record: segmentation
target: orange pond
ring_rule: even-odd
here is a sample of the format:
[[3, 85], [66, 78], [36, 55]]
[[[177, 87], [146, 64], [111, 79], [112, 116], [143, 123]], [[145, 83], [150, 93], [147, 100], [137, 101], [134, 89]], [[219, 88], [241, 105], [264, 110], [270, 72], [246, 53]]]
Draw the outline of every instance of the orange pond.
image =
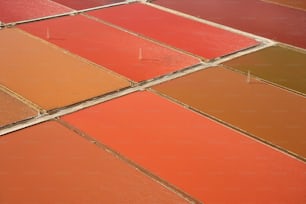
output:
[[143, 91], [131, 94], [63, 117], [62, 119], [74, 126], [138, 164], [205, 203], [255, 203], [291, 203], [300, 204], [305, 203], [306, 174], [306, 168], [303, 162], [297, 160], [228, 128], [152, 93]]
[[0, 68], [0, 83], [10, 89], [38, 105], [44, 109], [49, 110], [73, 104], [90, 98], [108, 93], [130, 85], [128, 81], [102, 68], [91, 64], [75, 56], [66, 53], [62, 50], [50, 45], [23, 32], [17, 29], [12, 28], [0, 30], [0, 60], [2, 65]]
[[34, 117], [39, 113], [35, 110], [11, 95], [5, 92], [0, 89], [0, 128], [6, 125], [23, 120]]
[[132, 166], [124, 162], [56, 122], [51, 121], [0, 137], [0, 178], [1, 182], [0, 189], [0, 203], [49, 203], [166, 203], [187, 203], [187, 202], [137, 170]]
[[305, 137], [306, 133], [306, 98], [256, 80], [252, 78], [248, 84], [248, 77], [225, 68], [213, 67], [155, 86], [154, 89], [164, 94], [203, 112], [243, 130], [301, 156], [306, 158], [306, 141]]

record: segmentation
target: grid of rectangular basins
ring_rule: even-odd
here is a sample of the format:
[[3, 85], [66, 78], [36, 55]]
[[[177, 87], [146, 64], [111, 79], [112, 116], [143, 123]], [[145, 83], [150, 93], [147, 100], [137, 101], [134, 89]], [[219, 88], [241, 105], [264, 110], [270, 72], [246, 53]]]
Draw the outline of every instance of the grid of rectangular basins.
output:
[[117, 0], [17, 0], [13, 1], [0, 1], [0, 197], [0, 203], [170, 203], [242, 203], [306, 204], [306, 39], [306, 5], [305, 1], [219, 0], [192, 1], [186, 0], [122, 1]]

